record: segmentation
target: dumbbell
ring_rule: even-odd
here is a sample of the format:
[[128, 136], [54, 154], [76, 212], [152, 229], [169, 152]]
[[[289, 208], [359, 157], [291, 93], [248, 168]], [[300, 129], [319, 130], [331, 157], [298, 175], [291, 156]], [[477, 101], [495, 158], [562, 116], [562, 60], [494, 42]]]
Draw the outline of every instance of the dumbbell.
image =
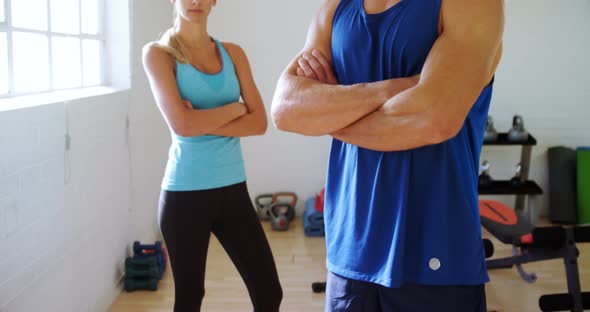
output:
[[139, 268], [130, 267], [126, 268], [125, 273], [125, 275], [129, 278], [135, 278], [139, 277], [150, 278], [160, 278], [160, 271], [158, 267], [154, 266], [153, 267], [145, 268], [137, 269]]
[[518, 163], [515, 169], [515, 175], [510, 181], [510, 185], [513, 186], [517, 187], [522, 185], [523, 184], [522, 177], [522, 167], [520, 163]]
[[152, 245], [141, 245], [139, 241], [135, 241], [133, 245], [133, 248], [134, 254], [142, 254], [144, 250], [148, 251], [145, 253], [155, 253], [150, 251], [154, 250], [156, 254], [158, 254], [162, 253], [162, 243], [159, 241]]
[[293, 207], [286, 203], [273, 203], [269, 208], [271, 224], [272, 229], [278, 231], [285, 231], [289, 229], [290, 219], [289, 221], [288, 213], [294, 210]]
[[139, 241], [135, 241], [133, 245], [134, 255], [135, 258], [141, 258], [156, 257], [160, 271], [160, 276], [165, 270], [167, 258], [167, 254], [164, 246], [162, 246], [162, 241], [157, 241], [152, 245], [141, 245]]
[[157, 270], [159, 270], [158, 260], [153, 256], [149, 256], [151, 257], [140, 258], [136, 257], [130, 258], [132, 257], [128, 257], [125, 261], [125, 270], [128, 271], [132, 270], [139, 271], [148, 271], [154, 268]]
[[491, 185], [494, 180], [493, 179], [489, 173], [490, 167], [491, 167], [490, 163], [486, 160], [484, 160], [481, 167], [482, 171], [482, 172], [479, 176], [478, 181], [478, 185], [481, 187], [486, 187]]
[[497, 140], [498, 138], [498, 134], [494, 127], [493, 122], [492, 116], [488, 116], [487, 118], [485, 131], [484, 136], [484, 142], [492, 142]]
[[[128, 257], [125, 262], [125, 268], [126, 272], [131, 272], [132, 275], [143, 274], [149, 274], [155, 276], [153, 277], [161, 278], [165, 269], [165, 263], [154, 255], [136, 255], [132, 258]], [[155, 271], [155, 275], [151, 273]]]
[[125, 290], [129, 291], [142, 290], [149, 290], [156, 291], [158, 287], [158, 282], [160, 281], [156, 278], [126, 278], [125, 281]]
[[516, 114], [513, 118], [513, 124], [511, 129], [509, 130], [508, 135], [508, 140], [512, 142], [523, 142], [528, 140], [529, 135], [527, 131], [525, 130], [524, 126], [524, 122], [522, 116]]
[[145, 267], [156, 266], [158, 265], [158, 261], [155, 256], [150, 256], [148, 257], [130, 257], [126, 258], [125, 263], [126, 266], [137, 267]]

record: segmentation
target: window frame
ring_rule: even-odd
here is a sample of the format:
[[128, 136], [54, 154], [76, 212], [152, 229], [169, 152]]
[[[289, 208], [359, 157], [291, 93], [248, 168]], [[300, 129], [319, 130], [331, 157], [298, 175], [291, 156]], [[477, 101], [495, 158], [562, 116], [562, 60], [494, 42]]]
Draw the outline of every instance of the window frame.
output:
[[[0, 99], [12, 98], [20, 96], [39, 94], [104, 86], [106, 85], [107, 68], [105, 67], [107, 54], [105, 48], [107, 43], [105, 37], [105, 0], [97, 0], [98, 4], [98, 34], [82, 33], [82, 2], [86, 0], [76, 0], [78, 3], [78, 16], [79, 14], [78, 26], [79, 34], [71, 34], [51, 31], [51, 0], [44, 0], [47, 4], [47, 30], [38, 30], [12, 26], [12, 13], [11, 2], [16, 0], [4, 0], [4, 7], [5, 21], [0, 23], [0, 32], [6, 33], [7, 42], [8, 70], [8, 93], [0, 93]], [[46, 36], [48, 40], [48, 48], [49, 88], [43, 91], [23, 92], [15, 92], [14, 86], [13, 32], [21, 32], [33, 34], [40, 34]], [[80, 86], [71, 88], [54, 88], [53, 73], [53, 56], [52, 37], [58, 37], [75, 38], [79, 40], [80, 54]], [[100, 47], [99, 54], [101, 62], [100, 67], [102, 70], [99, 84], [87, 85], [84, 84], [84, 59], [83, 40], [95, 40], [99, 42]]]

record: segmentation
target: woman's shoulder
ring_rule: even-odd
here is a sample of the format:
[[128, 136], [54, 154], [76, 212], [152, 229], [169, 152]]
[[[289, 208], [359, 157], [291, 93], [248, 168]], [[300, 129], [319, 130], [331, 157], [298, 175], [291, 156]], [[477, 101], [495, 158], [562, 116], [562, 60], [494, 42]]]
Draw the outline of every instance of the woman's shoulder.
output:
[[142, 50], [144, 53], [147, 52], [161, 51], [165, 51], [165, 50], [161, 43], [157, 41], [152, 41], [147, 43], [143, 46]]
[[161, 62], [159, 61], [170, 62], [174, 62], [174, 57], [170, 53], [167, 48], [157, 41], [153, 41], [143, 45], [142, 52], [144, 60], [154, 61]]
[[143, 53], [143, 54], [150, 53], [148, 54], [164, 55], [164, 54], [168, 55], [168, 49], [158, 41], [152, 41], [145, 44], [142, 49]]
[[220, 42], [223, 47], [227, 52], [231, 58], [233, 62], [240, 62], [246, 59], [246, 55], [242, 47], [237, 44], [229, 42]]

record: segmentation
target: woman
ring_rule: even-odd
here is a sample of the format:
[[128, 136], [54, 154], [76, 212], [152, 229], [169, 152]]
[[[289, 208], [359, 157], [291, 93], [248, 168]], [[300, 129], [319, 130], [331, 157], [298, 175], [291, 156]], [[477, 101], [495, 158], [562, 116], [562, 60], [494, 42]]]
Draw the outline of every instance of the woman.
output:
[[175, 25], [157, 42], [147, 44], [143, 51], [143, 63], [157, 104], [171, 131], [172, 141], [160, 197], [159, 223], [168, 251], [175, 284], [175, 311], [199, 311], [203, 297], [207, 249], [211, 232], [216, 236], [232, 260], [246, 284], [255, 311], [278, 311], [283, 295], [270, 247], [251, 202], [247, 187], [239, 137], [264, 134], [267, 127], [267, 118], [262, 100], [254, 81], [246, 55], [239, 46], [229, 43], [221, 43], [207, 35], [207, 21], [212, 7], [216, 5], [216, 0], [170, 0], [176, 11]]

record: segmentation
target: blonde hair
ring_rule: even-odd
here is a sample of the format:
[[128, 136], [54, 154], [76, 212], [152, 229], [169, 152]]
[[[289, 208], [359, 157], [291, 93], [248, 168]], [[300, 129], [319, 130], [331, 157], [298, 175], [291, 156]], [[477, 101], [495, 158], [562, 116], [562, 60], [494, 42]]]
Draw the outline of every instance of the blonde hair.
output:
[[180, 17], [177, 13], [175, 8], [174, 11], [174, 26], [166, 31], [160, 38], [158, 41], [158, 43], [163, 49], [177, 60], [182, 63], [191, 63], [190, 55], [185, 47], [183, 46], [178, 37], [177, 31], [180, 21]]

